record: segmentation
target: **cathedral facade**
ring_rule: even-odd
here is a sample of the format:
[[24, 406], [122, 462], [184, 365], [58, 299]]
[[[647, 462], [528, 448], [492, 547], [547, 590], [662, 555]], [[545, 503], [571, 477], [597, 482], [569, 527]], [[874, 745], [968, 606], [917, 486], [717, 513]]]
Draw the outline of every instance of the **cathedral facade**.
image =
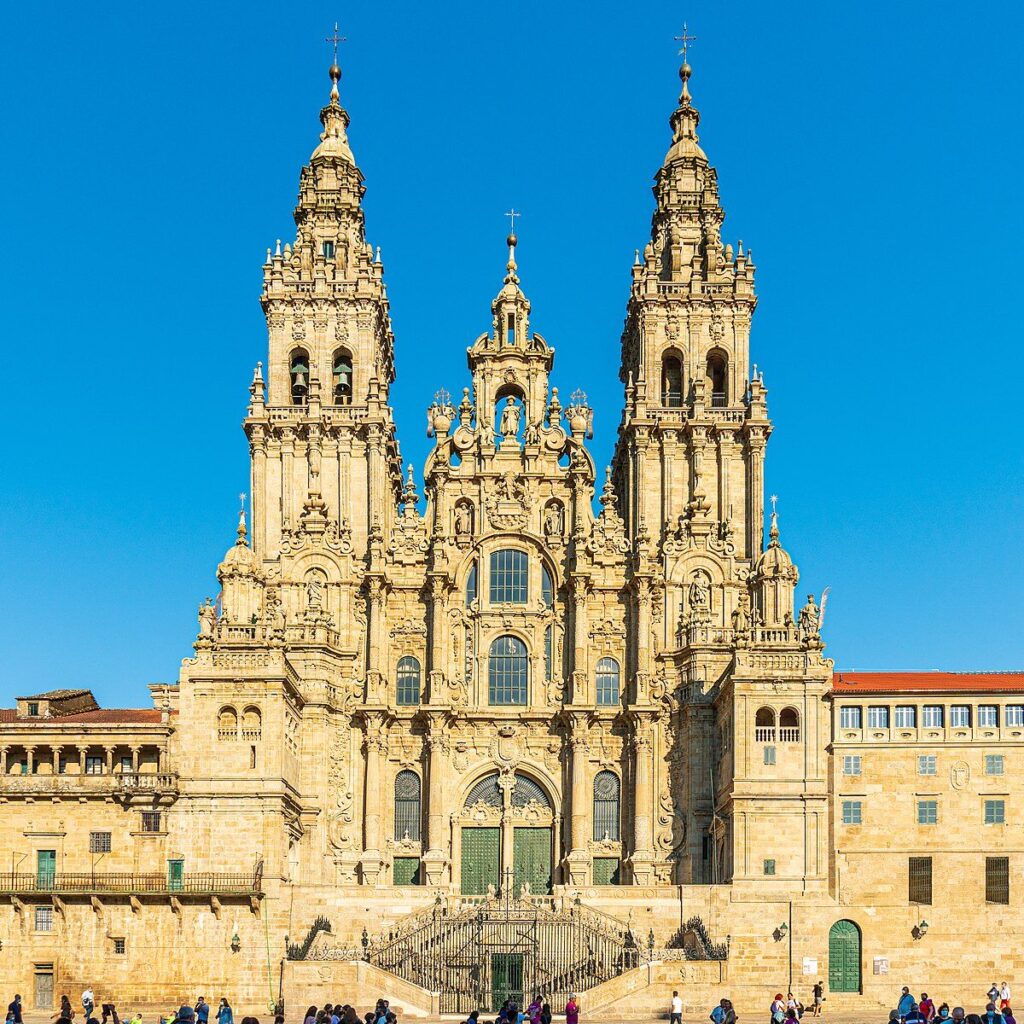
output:
[[[1009, 766], [1024, 735], [1024, 675], [835, 674], [820, 637], [821, 609], [814, 595], [795, 597], [798, 577], [772, 510], [766, 538], [763, 464], [771, 430], [764, 377], [750, 368], [755, 269], [750, 251], [724, 241], [716, 173], [700, 146], [686, 63], [669, 148], [655, 181], [651, 236], [632, 266], [619, 366], [624, 402], [612, 465], [597, 467], [587, 446], [594, 416], [585, 395], [558, 391], [553, 348], [532, 326], [512, 234], [488, 329], [469, 345], [463, 386], [434, 396], [426, 415], [433, 446], [420, 479], [403, 467], [388, 393], [401, 358], [391, 328], [383, 265], [364, 233], [363, 179], [350, 148], [336, 65], [319, 143], [300, 175], [295, 240], [266, 255], [263, 295], [270, 349], [253, 376], [245, 425], [251, 459], [251, 512], [217, 570], [221, 599], [200, 606], [198, 637], [176, 683], [152, 686], [152, 708], [104, 710], [83, 690], [27, 695], [0, 718], [0, 812], [11, 870], [0, 888], [5, 982], [39, 1004], [84, 984], [150, 1004], [202, 989], [248, 1006], [275, 1000], [284, 988], [284, 951], [327, 917], [338, 949], [367, 950], [374, 934], [432, 907], [500, 896], [585, 905], [647, 943], [650, 963], [695, 916], [720, 954], [658, 976], [664, 983], [751, 990], [811, 984], [822, 974], [840, 999], [889, 988], [890, 963], [940, 982], [964, 894], [1009, 922], [1021, 848]], [[969, 822], [944, 870], [930, 824]], [[968, 968], [989, 983], [985, 958]]]

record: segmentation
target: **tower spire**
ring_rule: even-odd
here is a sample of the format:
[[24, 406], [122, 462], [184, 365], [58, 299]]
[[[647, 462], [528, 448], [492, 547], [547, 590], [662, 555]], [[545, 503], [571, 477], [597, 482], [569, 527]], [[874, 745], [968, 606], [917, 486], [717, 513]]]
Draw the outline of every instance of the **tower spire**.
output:
[[329, 74], [332, 83], [328, 103], [320, 112], [320, 119], [324, 129], [320, 137], [320, 143], [312, 155], [313, 159], [323, 156], [339, 157], [354, 164], [354, 158], [348, 143], [346, 131], [350, 121], [348, 113], [340, 103], [339, 82], [342, 74], [338, 59], [338, 44], [346, 41], [345, 37], [339, 35], [337, 22], [335, 22], [333, 35], [325, 38], [325, 42], [332, 44], [333, 50]]

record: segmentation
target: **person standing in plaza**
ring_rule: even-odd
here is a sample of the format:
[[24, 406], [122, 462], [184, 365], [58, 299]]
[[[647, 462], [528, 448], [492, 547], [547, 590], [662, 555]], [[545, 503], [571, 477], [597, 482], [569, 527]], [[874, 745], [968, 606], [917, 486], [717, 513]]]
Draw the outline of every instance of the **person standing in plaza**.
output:
[[12, 1024], [22, 1024], [22, 1013], [21, 994], [16, 994], [13, 1000], [8, 1006], [7, 1019]]
[[92, 1018], [95, 1001], [93, 991], [87, 987], [82, 994], [81, 1000], [83, 1007], [85, 1018], [87, 1019]]
[[998, 1000], [1000, 992], [997, 983], [994, 981], [987, 993], [987, 997], [990, 1002], [995, 1002]]
[[821, 1016], [824, 998], [824, 984], [823, 980], [819, 980], [812, 988], [813, 1004], [812, 1016], [817, 1017]]
[[683, 1004], [681, 999], [677, 990], [674, 990], [672, 996], [670, 1007], [670, 1024], [682, 1024], [682, 1008]]
[[1000, 990], [999, 994], [1000, 1000], [1000, 1009], [1004, 1009], [1010, 1005], [1011, 999], [1011, 992], [1009, 984], [1005, 981], [1003, 981], [1000, 986]]
[[983, 1024], [1004, 1024], [1004, 1018], [1002, 1014], [996, 1007], [995, 1003], [991, 1001], [986, 1006], [986, 1012], [980, 1016]]
[[565, 1008], [565, 1012], [566, 1024], [579, 1024], [580, 1007], [575, 994], [571, 994]]
[[227, 998], [221, 998], [216, 1015], [217, 1024], [234, 1024], [233, 1019], [233, 1011]]
[[769, 1024], [781, 1024], [785, 1019], [785, 1003], [781, 992], [776, 994], [770, 1006], [770, 1017]]
[[898, 1016], [905, 1019], [909, 1014], [914, 1006], [915, 1002], [908, 987], [904, 986], [896, 1008]]
[[930, 998], [926, 992], [921, 994], [921, 999], [918, 1005], [921, 1013], [923, 1014], [926, 1021], [929, 1022], [934, 1018], [936, 1011], [934, 1003]]

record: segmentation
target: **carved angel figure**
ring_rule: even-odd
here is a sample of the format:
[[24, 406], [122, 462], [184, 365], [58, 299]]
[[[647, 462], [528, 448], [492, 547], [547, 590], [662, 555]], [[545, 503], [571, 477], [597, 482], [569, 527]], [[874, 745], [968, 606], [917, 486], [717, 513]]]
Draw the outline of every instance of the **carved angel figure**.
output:
[[208, 596], [205, 603], [199, 606], [198, 619], [200, 629], [199, 636], [205, 638], [210, 638], [213, 636], [217, 622], [217, 618], [216, 611], [211, 600]]

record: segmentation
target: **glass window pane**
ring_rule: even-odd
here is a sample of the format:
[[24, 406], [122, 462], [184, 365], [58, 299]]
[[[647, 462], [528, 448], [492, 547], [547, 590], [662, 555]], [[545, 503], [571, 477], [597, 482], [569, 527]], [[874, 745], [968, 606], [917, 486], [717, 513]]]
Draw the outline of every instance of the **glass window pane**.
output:
[[497, 638], [490, 646], [488, 670], [489, 684], [489, 704], [494, 705], [523, 705], [527, 704], [528, 682], [528, 662], [526, 648], [522, 641], [513, 636], [503, 636]]
[[842, 802], [842, 820], [844, 825], [858, 825], [862, 823], [862, 805], [860, 800], [847, 800]]
[[916, 725], [916, 706], [897, 706], [895, 710], [895, 728], [914, 728]]
[[994, 705], [981, 705], [978, 709], [978, 726], [991, 728], [998, 727], [998, 707]]
[[984, 803], [984, 824], [1005, 824], [1005, 802], [1001, 799], [986, 799]]
[[937, 800], [920, 800], [918, 803], [918, 824], [925, 825], [937, 824]]
[[842, 728], [857, 729], [861, 728], [862, 718], [862, 709], [858, 706], [845, 706], [840, 709], [840, 723]]
[[528, 586], [528, 561], [526, 553], [516, 550], [506, 549], [493, 552], [490, 557], [490, 603], [511, 603], [522, 604], [527, 602]]
[[868, 710], [868, 728], [889, 728], [889, 708], [886, 706], [871, 706]]
[[969, 706], [965, 705], [953, 705], [950, 710], [950, 723], [951, 727], [969, 727], [971, 723], [971, 710]]
[[1020, 726], [1024, 725], [1024, 705], [1016, 704], [1012, 705], [1007, 705], [1005, 709], [1005, 724], [1008, 726]]
[[919, 755], [918, 760], [918, 775], [937, 775], [937, 762], [936, 755]]
[[474, 560], [467, 577], [466, 588], [466, 606], [469, 607], [477, 600], [477, 564]]
[[985, 773], [989, 775], [1004, 775], [1004, 760], [1003, 755], [985, 755]]
[[413, 771], [403, 769], [395, 778], [395, 820], [394, 837], [398, 842], [407, 839], [418, 843], [421, 837], [421, 790], [419, 776]]
[[553, 586], [551, 576], [547, 568], [542, 565], [542, 596], [543, 602], [546, 608], [553, 608], [554, 600]]
[[613, 772], [605, 770], [600, 772], [595, 776], [594, 785], [593, 816], [593, 838], [597, 841], [609, 840], [617, 842], [620, 838], [620, 785], [618, 777]]
[[398, 705], [407, 706], [414, 706], [420, 703], [420, 665], [417, 659], [407, 655], [398, 661], [396, 688]]
[[924, 727], [931, 728], [942, 728], [944, 719], [944, 708], [940, 705], [926, 705], [923, 709], [922, 717]]
[[619, 681], [619, 666], [617, 660], [610, 658], [602, 658], [597, 665], [596, 687], [597, 705], [615, 705], [619, 703], [620, 686]]
[[843, 763], [843, 771], [844, 775], [856, 776], [861, 774], [861, 756], [857, 755], [845, 755]]

